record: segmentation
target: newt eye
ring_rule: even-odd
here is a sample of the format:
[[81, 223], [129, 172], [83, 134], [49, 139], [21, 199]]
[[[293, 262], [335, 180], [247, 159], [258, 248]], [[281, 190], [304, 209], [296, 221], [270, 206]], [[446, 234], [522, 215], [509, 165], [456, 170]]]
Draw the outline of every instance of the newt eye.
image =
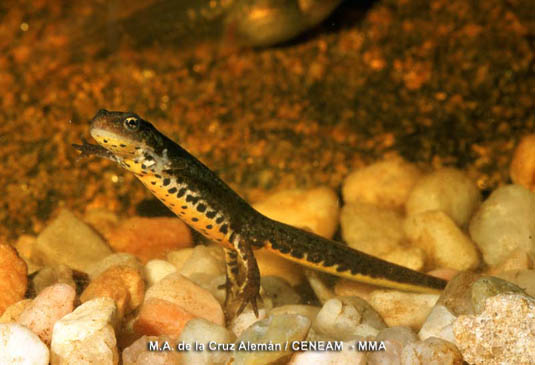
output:
[[129, 130], [131, 131], [135, 131], [139, 129], [140, 123], [139, 119], [135, 117], [129, 117], [124, 120], [124, 127]]

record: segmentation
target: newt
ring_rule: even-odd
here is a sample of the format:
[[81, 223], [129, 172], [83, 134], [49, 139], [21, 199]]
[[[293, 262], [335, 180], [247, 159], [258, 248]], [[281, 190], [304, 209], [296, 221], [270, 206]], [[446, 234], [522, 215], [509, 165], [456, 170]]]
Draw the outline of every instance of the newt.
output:
[[191, 154], [156, 129], [152, 124], [133, 113], [99, 110], [91, 122], [90, 133], [99, 145], [88, 144], [84, 139], [82, 145], [72, 145], [85, 156], [94, 155], [115, 161], [121, 167], [131, 172], [160, 200], [183, 221], [209, 239], [223, 245], [226, 264], [226, 293], [225, 308], [230, 317], [240, 314], [249, 303], [258, 318], [260, 275], [253, 251], [260, 248], [264, 248], [284, 258], [307, 267], [352, 280], [401, 290], [419, 292], [438, 292], [444, 288], [447, 281], [391, 263], [351, 248], [342, 243], [327, 239], [312, 233], [268, 218], [257, 211], [220, 179], [217, 175]]

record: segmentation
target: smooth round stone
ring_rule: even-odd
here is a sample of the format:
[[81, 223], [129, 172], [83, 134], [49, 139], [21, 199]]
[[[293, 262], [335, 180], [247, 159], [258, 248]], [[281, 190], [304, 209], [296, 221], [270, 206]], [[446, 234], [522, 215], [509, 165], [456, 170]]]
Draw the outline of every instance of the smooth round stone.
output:
[[350, 173], [343, 182], [342, 191], [344, 201], [346, 204], [357, 202], [369, 203], [377, 206], [399, 210], [403, 208], [411, 190], [415, 184], [421, 177], [421, 172], [416, 166], [400, 158], [395, 158], [377, 162], [366, 167], [358, 169]]
[[191, 254], [184, 262], [180, 270], [179, 270], [181, 274], [187, 277], [191, 277], [193, 274], [200, 273], [210, 276], [217, 276], [226, 273], [224, 254], [222, 248], [219, 246], [212, 245], [210, 246], [198, 245], [193, 248], [193, 250]]
[[185, 247], [191, 247], [193, 243], [190, 229], [180, 219], [164, 217], [151, 218], [139, 217], [135, 217], [127, 219], [120, 224], [109, 234], [108, 239], [111, 247], [117, 252], [125, 252], [133, 254], [137, 257], [144, 263], [152, 259], [160, 258], [164, 258], [169, 251]]
[[523, 186], [531, 191], [535, 191], [535, 134], [531, 134], [523, 137], [515, 149], [510, 167], [510, 176], [513, 183]]
[[454, 323], [453, 328], [456, 341], [466, 361], [471, 364], [497, 365], [502, 364], [532, 364], [535, 357], [535, 299], [521, 294], [499, 294], [486, 300], [484, 309], [479, 315], [460, 315]]
[[143, 274], [143, 266], [140, 262], [138, 258], [132, 254], [119, 252], [120, 253], [113, 253], [94, 263], [89, 267], [88, 273], [91, 279], [94, 279], [107, 270], [111, 267], [116, 266], [127, 266], [132, 268], [140, 272], [140, 274]]
[[229, 327], [234, 334], [238, 337], [242, 335], [245, 330], [258, 321], [267, 318], [267, 310], [264, 308], [258, 308], [258, 318], [250, 306], [249, 306], [244, 309], [244, 311], [230, 321]]
[[450, 312], [444, 305], [438, 304], [433, 307], [433, 308], [423, 324], [418, 334], [418, 335], [421, 340], [425, 340], [431, 337], [440, 338], [455, 344], [455, 338], [453, 334], [453, 323], [457, 317]]
[[158, 259], [154, 259], [147, 262], [144, 267], [144, 271], [146, 280], [148, 286], [151, 286], [159, 281], [168, 275], [177, 271], [177, 269], [174, 265], [167, 261]]
[[482, 275], [469, 271], [462, 271], [450, 279], [446, 287], [442, 292], [436, 305], [442, 305], [445, 307], [455, 316], [463, 314], [474, 314], [474, 308], [472, 302], [472, 292], [471, 290], [473, 283], [477, 281]]
[[15, 323], [0, 323], [0, 364], [11, 365], [49, 365], [49, 349], [39, 338], [39, 337], [26, 327]]
[[21, 313], [32, 304], [33, 300], [31, 299], [22, 299], [6, 308], [4, 312], [0, 317], [0, 323], [18, 322], [17, 321], [19, 317]]
[[[181, 352], [174, 351], [176, 344], [176, 340], [168, 336], [142, 336], [122, 351], [122, 365], [183, 365]], [[148, 342], [158, 343], [159, 348], [166, 348], [168, 344], [173, 350], [169, 351], [152, 351], [148, 349]]]
[[407, 215], [410, 216], [430, 210], [437, 210], [442, 211], [452, 218], [455, 223], [461, 227], [465, 226], [480, 202], [481, 198], [480, 193], [475, 183], [471, 180], [462, 172], [458, 170], [450, 168], [444, 168], [435, 171], [419, 180], [414, 187], [409, 196], [406, 206]]
[[120, 222], [119, 217], [114, 213], [108, 210], [101, 208], [87, 208], [84, 214], [83, 220], [103, 236], [107, 239], [111, 231], [113, 231]]
[[278, 307], [273, 308], [269, 313], [275, 315], [284, 314], [296, 314], [310, 318], [311, 322], [315, 319], [321, 308], [316, 306], [301, 304], [296, 304], [292, 305], [285, 305]]
[[73, 311], [74, 307], [74, 302], [76, 295], [75, 289], [69, 285], [60, 283], [45, 288], [20, 315], [17, 322], [22, 325], [26, 326], [39, 336], [44, 343], [50, 344], [52, 336], [52, 331], [55, 323], [64, 316]]
[[0, 244], [0, 316], [6, 308], [22, 299], [23, 298], [27, 288], [27, 268], [25, 263], [18, 255], [14, 248], [7, 244]]
[[397, 342], [388, 340], [381, 340], [384, 345], [384, 351], [375, 351], [366, 353], [367, 359], [366, 365], [401, 365], [400, 359], [403, 348], [401, 344]]
[[167, 276], [148, 289], [145, 294], [145, 299], [156, 298], [161, 299], [176, 304], [194, 316], [204, 318], [222, 326], [224, 322], [224, 315], [221, 306], [211, 293], [196, 284], [179, 273], [174, 273]]
[[496, 277], [481, 277], [472, 284], [471, 293], [472, 304], [476, 314], [481, 312], [484, 308], [487, 299], [502, 293], [513, 293], [524, 294], [524, 290], [516, 285], [512, 283]]
[[399, 343], [402, 347], [410, 343], [418, 341], [418, 338], [412, 329], [408, 327], [400, 326], [396, 326], [392, 327], [388, 327], [383, 329], [377, 334], [376, 339], [378, 341], [384, 341], [389, 340], [387, 341]]
[[174, 265], [177, 269], [178, 271], [181, 270], [184, 264], [189, 258], [193, 252], [193, 248], [189, 247], [191, 248], [183, 248], [178, 250], [174, 250], [169, 252], [166, 257], [167, 261]]
[[179, 305], [170, 301], [158, 298], [148, 298], [142, 305], [136, 318], [132, 325], [134, 333], [141, 335], [156, 336], [166, 335], [176, 337], [180, 335], [187, 322], [195, 318], [195, 315], [189, 312]]
[[[225, 365], [232, 355], [232, 351], [224, 351], [231, 348], [227, 345], [235, 342], [236, 336], [230, 331], [223, 327], [200, 318], [196, 318], [188, 322], [184, 328], [178, 340], [187, 344], [191, 344], [193, 349], [195, 343], [205, 345], [204, 351], [187, 351], [183, 353], [182, 360], [184, 364], [202, 364]], [[218, 350], [218, 346], [222, 346], [223, 350]]]
[[[306, 336], [310, 328], [311, 322], [307, 317], [296, 315], [274, 315], [255, 323], [242, 333], [236, 341], [236, 351], [234, 351], [234, 365], [267, 365], [288, 358], [291, 354], [291, 348], [286, 348], [286, 343], [290, 343], [294, 341], [302, 341]], [[281, 350], [274, 349], [267, 351], [247, 351], [242, 347], [248, 344], [259, 344], [257, 343], [271, 344], [275, 345], [280, 344]]]
[[331, 189], [327, 187], [319, 187], [319, 188], [308, 190], [298, 190], [300, 189], [282, 191], [274, 194], [263, 201], [254, 204], [253, 207], [266, 216], [272, 219], [300, 228], [306, 229], [323, 237], [330, 238], [334, 235], [338, 224], [339, 209], [338, 198], [335, 192]]
[[500, 273], [504, 273], [508, 271], [515, 271], [528, 270], [533, 268], [533, 258], [524, 250], [515, 250], [508, 258], [498, 265], [494, 266], [489, 269], [488, 274], [493, 275], [500, 276]]
[[271, 276], [265, 276], [261, 278], [261, 285], [264, 291], [265, 296], [271, 298], [274, 307], [278, 307], [284, 305], [294, 304], [298, 304], [301, 302], [301, 298], [299, 294], [283, 279], [279, 277]]
[[369, 303], [379, 314], [384, 320], [388, 326], [404, 326], [412, 328], [420, 328], [424, 321], [437, 301], [439, 296], [435, 294], [427, 294], [411, 293], [392, 290], [377, 290], [370, 294]]
[[54, 266], [58, 264], [63, 264], [73, 269], [87, 273], [92, 264], [104, 258], [112, 253], [111, 249], [95, 231], [85, 223], [79, 219], [69, 210], [63, 209], [56, 218], [39, 234], [35, 245], [34, 258], [38, 261], [50, 266]]
[[324, 304], [313, 323], [314, 330], [319, 333], [337, 340], [341, 340], [345, 341], [354, 340], [360, 337], [376, 336], [379, 331], [385, 327], [383, 320], [368, 303], [361, 299], [356, 297], [341, 297], [329, 300]]
[[497, 265], [504, 261], [515, 251], [520, 249], [528, 253], [531, 257], [535, 257], [535, 194], [520, 185], [508, 185], [497, 188], [481, 206], [470, 223], [469, 229], [471, 237], [482, 253], [484, 261], [490, 265]]
[[458, 365], [463, 363], [463, 358], [461, 352], [451, 343], [438, 338], [431, 337], [425, 340], [409, 344], [403, 348], [401, 356], [401, 364], [426, 365], [430, 364], [453, 365]]
[[354, 344], [354, 342], [342, 342], [342, 351], [309, 351], [297, 352], [293, 355], [291, 360], [287, 365], [308, 365], [312, 364], [331, 365], [367, 365], [366, 356], [365, 352], [358, 352], [351, 348]]
[[479, 256], [476, 248], [473, 242], [462, 232], [448, 215], [441, 211], [427, 211], [410, 216], [405, 220], [404, 228], [406, 235], [413, 244], [423, 249], [426, 253], [427, 258], [431, 267], [447, 267], [459, 270], [467, 270], [476, 268], [479, 264]]
[[113, 365], [118, 364], [118, 351], [116, 346], [115, 329], [117, 322], [117, 309], [114, 301], [109, 298], [97, 298], [82, 304], [71, 313], [65, 316], [55, 323], [52, 335], [51, 350], [51, 365], [72, 364], [88, 365], [92, 364]]
[[69, 285], [74, 289], [76, 289], [76, 283], [74, 282], [72, 269], [65, 265], [60, 264], [52, 267], [47, 266], [38, 271], [38, 273], [34, 276], [32, 280], [34, 288], [36, 293], [39, 293], [49, 286], [59, 283], [63, 283]]

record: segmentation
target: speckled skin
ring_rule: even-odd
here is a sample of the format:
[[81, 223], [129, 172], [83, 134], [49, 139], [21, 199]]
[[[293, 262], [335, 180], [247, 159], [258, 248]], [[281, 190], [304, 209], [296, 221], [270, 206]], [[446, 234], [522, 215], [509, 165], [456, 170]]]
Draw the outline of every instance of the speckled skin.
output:
[[184, 221], [208, 238], [219, 243], [224, 247], [227, 264], [227, 310], [231, 316], [240, 313], [249, 302], [256, 313], [260, 280], [258, 268], [252, 250], [263, 247], [287, 259], [312, 268], [354, 280], [404, 290], [423, 292], [436, 292], [444, 288], [446, 281], [387, 262], [353, 249], [345, 245], [267, 218], [254, 209], [209, 169], [188, 152], [155, 129], [152, 125], [135, 114], [100, 110], [93, 119], [91, 125], [91, 134], [100, 146], [87, 144], [74, 146], [85, 154], [92, 154], [113, 160], [122, 167], [134, 173], [152, 193]]

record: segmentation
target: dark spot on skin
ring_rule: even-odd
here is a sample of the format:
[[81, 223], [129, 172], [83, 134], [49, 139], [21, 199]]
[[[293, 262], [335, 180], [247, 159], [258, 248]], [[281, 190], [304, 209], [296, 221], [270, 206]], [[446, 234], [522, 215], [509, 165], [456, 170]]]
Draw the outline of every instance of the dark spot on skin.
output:
[[236, 236], [235, 232], [232, 232], [229, 238], [229, 242], [234, 243], [234, 241], [236, 237]]
[[117, 148], [117, 145], [113, 144], [112, 145], [113, 148]]
[[103, 139], [103, 143], [107, 143], [109, 142], [105, 139]]
[[198, 218], [194, 217], [191, 219], [193, 222], [197, 222], [198, 220]]
[[176, 193], [177, 189], [176, 187], [173, 187], [167, 191], [171, 194], [172, 194]]
[[186, 202], [192, 202], [192, 204], [196, 204], [199, 200], [200, 199], [199, 197], [195, 197], [192, 195], [187, 195], [186, 198]]
[[200, 204], [197, 205], [197, 211], [202, 212], [204, 212], [206, 209], [206, 205], [200, 203]]
[[151, 184], [154, 185], [156, 184], [156, 181], [151, 181]]
[[165, 194], [165, 197], [169, 197], [169, 194]]
[[206, 217], [211, 218], [209, 219], [213, 219], [216, 215], [217, 214], [216, 211], [209, 211], [206, 213]]
[[162, 202], [166, 202], [166, 199], [164, 198], [161, 199]]
[[348, 270], [347, 266], [339, 264], [337, 268], [336, 269], [337, 272], [341, 272], [346, 271]]
[[221, 242], [223, 240], [220, 238], [216, 238], [216, 239], [217, 242]]
[[147, 166], [145, 164], [141, 164], [141, 168], [143, 169], [147, 169]]
[[185, 205], [181, 206], [182, 209], [186, 209], [189, 208]]
[[166, 186], [170, 184], [170, 179], [168, 178], [164, 178], [162, 183], [164, 187], [165, 186]]
[[184, 215], [185, 213], [186, 212], [182, 211], [178, 213], [181, 215]]
[[327, 267], [333, 266], [335, 264], [335, 260], [331, 257], [329, 256], [325, 258], [323, 264], [322, 262], [322, 266]]
[[129, 164], [125, 162], [125, 164], [129, 169], [131, 167], [130, 164]]
[[220, 232], [224, 234], [226, 234], [228, 231], [228, 226], [227, 224], [223, 224], [219, 229]]
[[180, 198], [185, 195], [185, 194], [187, 190], [186, 188], [181, 188], [178, 192], [177, 197]]
[[154, 167], [152, 170], [151, 168], [151, 172], [153, 172], [154, 174], [155, 170]]
[[224, 218], [223, 217], [219, 217], [216, 219], [216, 223], [219, 224], [223, 222]]
[[210, 230], [211, 228], [212, 230], [213, 226], [209, 224], [209, 225], [206, 226], [206, 229]]
[[240, 272], [239, 271], [238, 267], [233, 267], [232, 266], [231, 271], [234, 275], [236, 275]]
[[292, 252], [291, 250], [291, 255], [296, 258], [300, 259], [303, 258], [304, 255], [303, 252], [294, 250]]
[[280, 246], [278, 249], [279, 252], [286, 254], [290, 252], [290, 248], [286, 246]]
[[127, 146], [124, 144], [120, 144], [120, 147], [124, 148]]
[[142, 148], [138, 146], [137, 146], [136, 145], [135, 150], [138, 150]]
[[157, 174], [154, 175], [154, 176], [159, 179], [161, 179], [161, 175]]
[[320, 255], [316, 252], [309, 252], [307, 255], [306, 260], [313, 263], [318, 263], [322, 260], [321, 255]]
[[153, 157], [149, 155], [146, 155], [145, 158], [146, 160], [151, 161], [153, 160]]
[[176, 204], [170, 203], [170, 206], [174, 207], [175, 205]]

